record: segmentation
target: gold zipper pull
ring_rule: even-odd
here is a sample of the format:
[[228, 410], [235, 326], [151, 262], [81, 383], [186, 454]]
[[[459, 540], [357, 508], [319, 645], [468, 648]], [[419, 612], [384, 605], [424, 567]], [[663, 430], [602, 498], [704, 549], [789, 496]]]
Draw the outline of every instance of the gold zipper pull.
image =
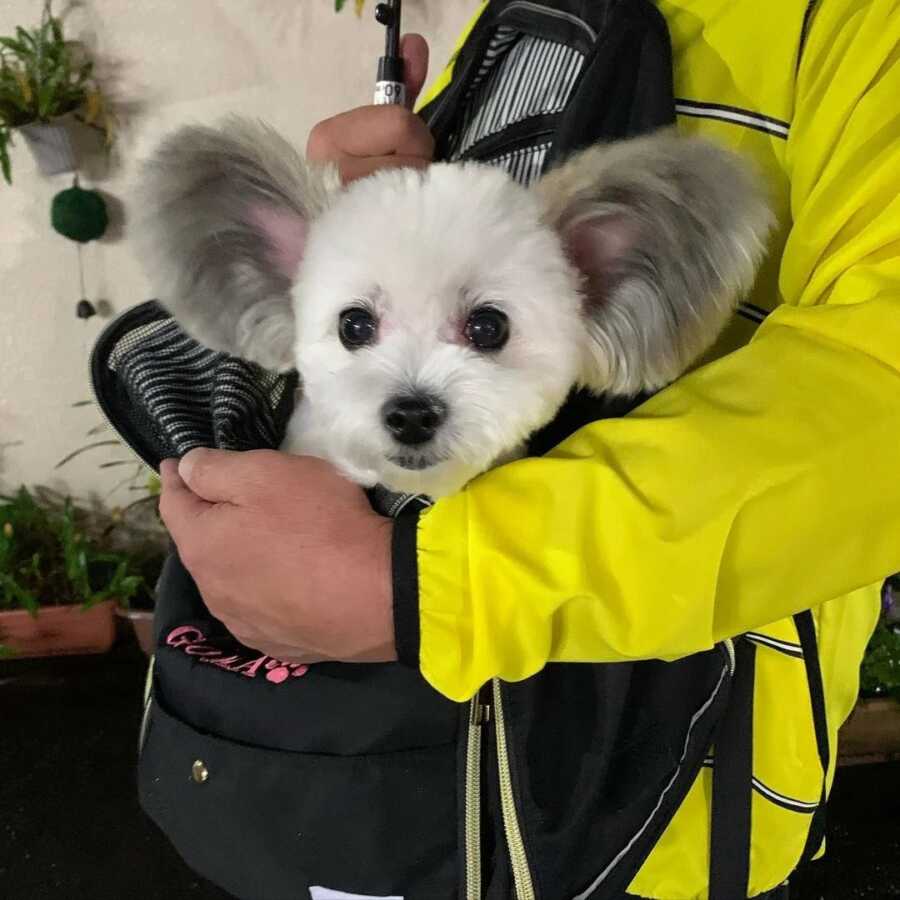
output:
[[483, 726], [489, 723], [491, 719], [492, 701], [492, 694], [491, 687], [488, 685], [481, 688], [478, 694], [473, 700], [471, 705], [470, 720], [470, 724], [474, 726]]

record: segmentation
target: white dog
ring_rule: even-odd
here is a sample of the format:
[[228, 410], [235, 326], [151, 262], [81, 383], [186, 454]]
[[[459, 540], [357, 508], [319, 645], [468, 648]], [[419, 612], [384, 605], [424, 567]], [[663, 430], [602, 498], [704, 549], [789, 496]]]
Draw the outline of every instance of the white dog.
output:
[[187, 127], [165, 141], [147, 168], [143, 252], [163, 302], [188, 333], [204, 344], [276, 370], [298, 369], [303, 389], [282, 449], [327, 458], [355, 482], [436, 497], [452, 492], [483, 471], [519, 455], [530, 434], [553, 418], [574, 386], [629, 396], [675, 379], [710, 345], [753, 280], [772, 218], [756, 182], [736, 156], [706, 141], [668, 133], [588, 149], [526, 189], [497, 168], [475, 164], [436, 164], [424, 171], [391, 169], [341, 188], [335, 169], [310, 167], [282, 138], [264, 126], [232, 119], [221, 130]]

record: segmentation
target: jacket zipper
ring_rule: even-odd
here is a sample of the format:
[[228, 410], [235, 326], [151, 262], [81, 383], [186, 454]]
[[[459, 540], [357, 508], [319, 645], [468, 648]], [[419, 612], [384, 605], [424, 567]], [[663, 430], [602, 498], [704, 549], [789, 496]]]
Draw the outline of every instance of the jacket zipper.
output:
[[736, 657], [734, 643], [733, 639], [725, 639], [724, 644], [728, 655], [730, 675], [734, 675], [736, 667]]
[[489, 723], [491, 716], [491, 706], [490, 687], [485, 685], [470, 702], [470, 706], [467, 739], [465, 794], [465, 844], [466, 900], [481, 900], [482, 889], [481, 876], [481, 772], [483, 729]]
[[516, 900], [535, 900], [535, 894], [523, 838], [517, 815], [507, 748], [500, 681], [494, 678], [493, 683], [494, 710], [501, 804], [505, 832], [515, 886]]

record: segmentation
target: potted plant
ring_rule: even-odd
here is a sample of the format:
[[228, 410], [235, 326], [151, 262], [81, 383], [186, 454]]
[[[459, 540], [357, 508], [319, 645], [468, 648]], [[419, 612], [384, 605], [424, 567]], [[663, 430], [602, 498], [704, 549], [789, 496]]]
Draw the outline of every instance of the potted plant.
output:
[[841, 763], [848, 764], [900, 760], [900, 605], [895, 598], [900, 587], [900, 576], [895, 576], [886, 583], [884, 591], [884, 614], [869, 643], [860, 673], [860, 698], [853, 712], [841, 730], [840, 739]]
[[[112, 523], [103, 533], [104, 538], [118, 538], [114, 543], [115, 548], [136, 555], [142, 562], [146, 588], [138, 592], [128, 604], [118, 604], [115, 614], [126, 623], [147, 656], [152, 656], [154, 651], [154, 598], [152, 590], [160, 571], [169, 541], [168, 534], [159, 515], [159, 501], [161, 493], [161, 484], [158, 474], [148, 471], [144, 464], [135, 460], [120, 439], [109, 437], [103, 437], [79, 447], [69, 453], [54, 466], [57, 471], [84, 454], [93, 454], [113, 448], [123, 453], [112, 459], [105, 459], [99, 463], [99, 468], [106, 471], [125, 471], [124, 477], [113, 483], [106, 499], [123, 490], [138, 494], [137, 498], [121, 508], [114, 508], [111, 514]], [[90, 438], [100, 437], [110, 430], [105, 420], [90, 428], [85, 435]], [[94, 400], [82, 400], [73, 404], [74, 408], [94, 408]]]
[[51, 0], [46, 1], [40, 26], [32, 28], [17, 27], [14, 35], [0, 37], [0, 168], [6, 181], [11, 184], [11, 165], [9, 149], [14, 131], [21, 133], [30, 147], [43, 174], [50, 175], [75, 170], [76, 162], [70, 132], [74, 120], [102, 130], [109, 146], [113, 132], [113, 118], [93, 77], [93, 64], [82, 45], [66, 39], [61, 20], [52, 14]]
[[158, 560], [112, 549], [108, 536], [116, 521], [104, 525], [99, 516], [43, 488], [33, 492], [23, 487], [14, 496], [0, 497], [0, 643], [5, 655], [32, 656], [105, 652], [112, 645], [115, 634], [114, 607], [125, 605], [147, 589], [146, 567], [158, 566]]

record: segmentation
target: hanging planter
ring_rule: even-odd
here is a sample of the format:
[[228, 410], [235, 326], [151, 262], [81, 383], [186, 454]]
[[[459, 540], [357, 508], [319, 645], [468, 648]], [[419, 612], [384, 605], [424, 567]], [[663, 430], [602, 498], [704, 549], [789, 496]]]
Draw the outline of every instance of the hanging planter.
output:
[[89, 126], [103, 131], [108, 147], [113, 137], [113, 118], [93, 77], [93, 64], [82, 45], [65, 37], [61, 20], [52, 14], [51, 1], [46, 1], [40, 26], [29, 29], [17, 27], [14, 35], [0, 37], [0, 170], [8, 183], [12, 183], [11, 163], [9, 148], [16, 134], [21, 134], [31, 150], [42, 174], [51, 175], [77, 170], [77, 159], [72, 140], [72, 128]]
[[42, 175], [50, 176], [77, 171], [77, 160], [71, 133], [73, 124], [71, 115], [66, 115], [48, 123], [38, 122], [20, 126], [17, 131], [23, 136]]

